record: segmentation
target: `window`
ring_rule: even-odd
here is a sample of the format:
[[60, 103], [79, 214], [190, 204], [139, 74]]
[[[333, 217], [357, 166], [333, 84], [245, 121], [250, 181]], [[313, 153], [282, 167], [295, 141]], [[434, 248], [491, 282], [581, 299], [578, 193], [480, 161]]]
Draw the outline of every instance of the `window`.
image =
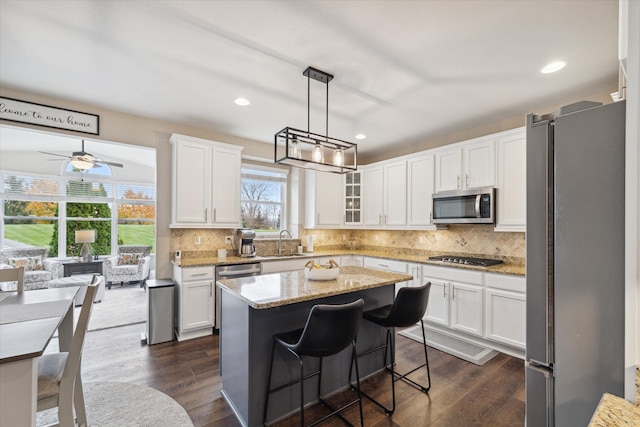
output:
[[241, 199], [242, 223], [243, 227], [253, 228], [257, 236], [264, 236], [277, 233], [285, 227], [287, 170], [245, 164], [242, 168]]
[[75, 230], [96, 229], [96, 241], [90, 245], [93, 255], [108, 255], [114, 253], [117, 245], [127, 244], [150, 245], [155, 253], [155, 185], [117, 182], [103, 173], [91, 174], [83, 173], [81, 180], [76, 173], [60, 177], [34, 176], [6, 173], [0, 175], [0, 209], [2, 214], [0, 243], [2, 247], [25, 245], [48, 248], [48, 256], [68, 257], [79, 255], [80, 245], [75, 243]]

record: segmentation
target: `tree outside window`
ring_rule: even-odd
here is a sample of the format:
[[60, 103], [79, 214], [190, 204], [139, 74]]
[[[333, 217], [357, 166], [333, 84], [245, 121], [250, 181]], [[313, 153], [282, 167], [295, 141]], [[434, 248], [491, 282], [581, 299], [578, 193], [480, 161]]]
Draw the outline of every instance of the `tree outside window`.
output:
[[257, 233], [274, 233], [280, 231], [284, 220], [286, 185], [286, 173], [279, 170], [242, 167], [241, 200], [242, 226], [248, 228], [252, 228]]

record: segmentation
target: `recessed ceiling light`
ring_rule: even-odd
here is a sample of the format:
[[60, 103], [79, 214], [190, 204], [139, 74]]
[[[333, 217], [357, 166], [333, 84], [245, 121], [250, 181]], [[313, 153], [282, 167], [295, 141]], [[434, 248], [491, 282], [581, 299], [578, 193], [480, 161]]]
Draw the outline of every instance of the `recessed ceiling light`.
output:
[[234, 100], [234, 102], [235, 104], [241, 106], [246, 106], [250, 105], [250, 101], [248, 99], [241, 97], [239, 97]]
[[564, 68], [566, 64], [564, 61], [557, 61], [548, 64], [543, 68], [541, 69], [541, 73], [542, 73], [546, 74], [555, 72], [560, 70]]
[[355, 136], [356, 139], [361, 140], [366, 139], [367, 136], [364, 134], [360, 133]]

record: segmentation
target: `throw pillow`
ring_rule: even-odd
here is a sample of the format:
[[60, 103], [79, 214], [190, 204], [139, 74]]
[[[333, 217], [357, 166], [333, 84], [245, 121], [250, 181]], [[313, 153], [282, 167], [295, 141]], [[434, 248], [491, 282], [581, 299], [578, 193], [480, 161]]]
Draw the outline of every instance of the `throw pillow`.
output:
[[142, 254], [140, 253], [120, 253], [118, 261], [118, 265], [134, 265], [138, 264], [139, 260], [140, 259]]
[[40, 257], [22, 257], [18, 258], [8, 258], [9, 265], [14, 268], [24, 267], [25, 271], [34, 271], [43, 270], [42, 261]]

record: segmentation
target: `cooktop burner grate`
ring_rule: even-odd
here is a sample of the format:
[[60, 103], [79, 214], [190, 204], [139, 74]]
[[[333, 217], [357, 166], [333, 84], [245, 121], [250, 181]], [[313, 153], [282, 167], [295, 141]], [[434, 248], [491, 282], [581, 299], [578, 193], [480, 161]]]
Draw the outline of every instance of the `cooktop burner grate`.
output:
[[434, 261], [438, 261], [463, 265], [476, 266], [487, 267], [503, 263], [503, 261], [494, 259], [490, 259], [467, 257], [459, 257], [447, 255], [442, 256], [435, 256], [429, 257], [429, 260]]

